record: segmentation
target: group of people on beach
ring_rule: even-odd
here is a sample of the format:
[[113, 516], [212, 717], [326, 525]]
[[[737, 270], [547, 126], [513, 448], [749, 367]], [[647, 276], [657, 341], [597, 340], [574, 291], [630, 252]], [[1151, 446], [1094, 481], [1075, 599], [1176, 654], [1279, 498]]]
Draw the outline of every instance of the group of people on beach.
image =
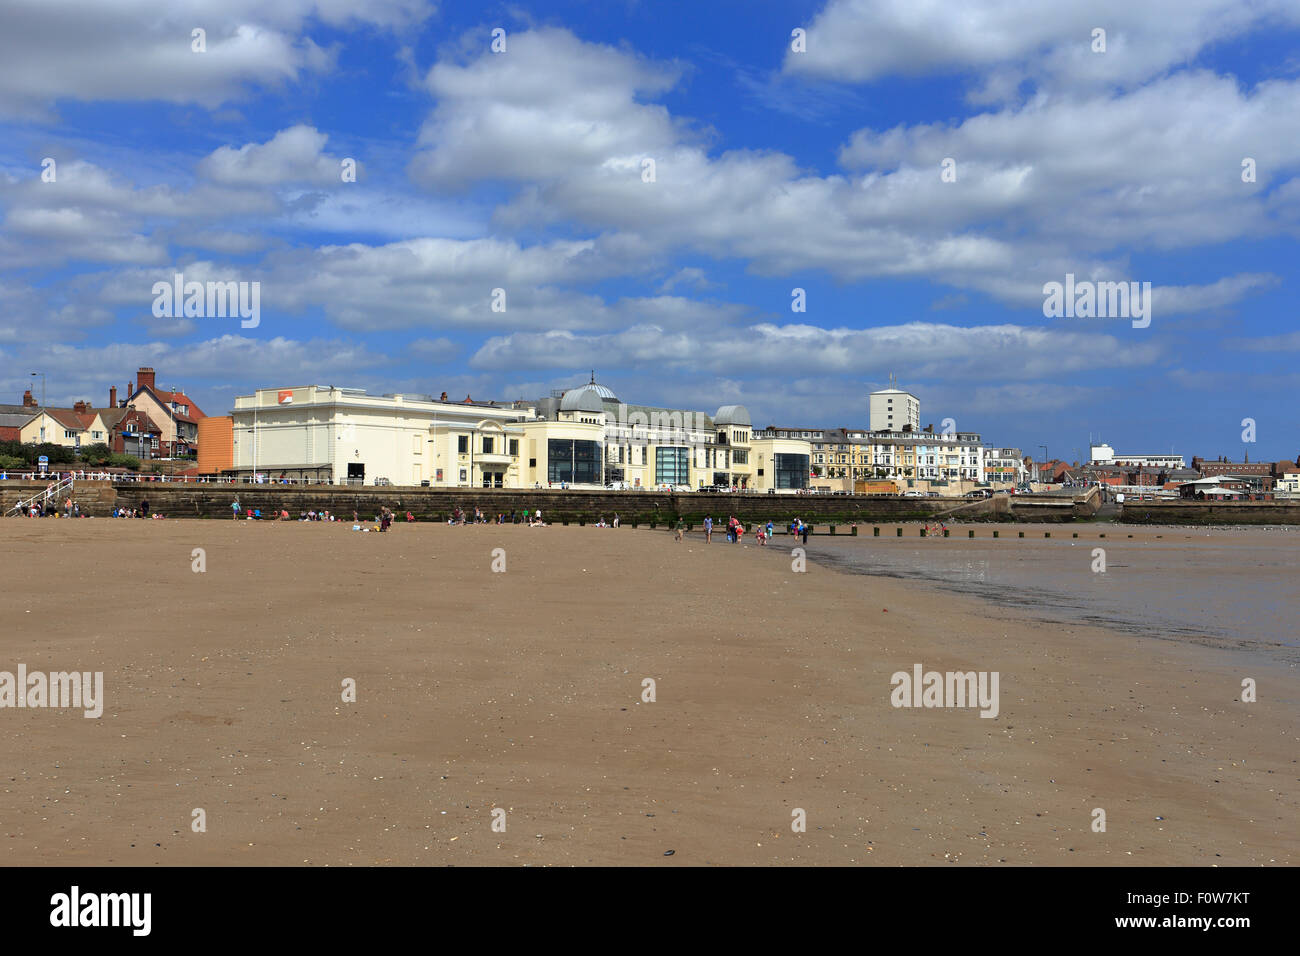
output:
[[[448, 519], [447, 524], [453, 526], [471, 524], [496, 524], [500, 525], [524, 523], [530, 527], [546, 526], [541, 509], [513, 509], [509, 512], [498, 512], [494, 519], [480, 508], [476, 507], [470, 517], [462, 508], [454, 507]], [[415, 519], [408, 512], [408, 520]]]
[[[728, 543], [740, 543], [746, 530], [744, 523], [732, 514], [728, 519], [726, 527], [726, 539]], [[758, 525], [756, 531], [756, 537], [761, 547], [765, 546], [772, 537], [773, 533], [773, 524], [770, 520], [764, 525]], [[711, 543], [714, 526], [714, 521], [711, 515], [704, 518], [703, 529], [706, 543]], [[684, 519], [679, 518], [675, 525], [676, 539], [681, 541], [684, 528]]]
[[153, 520], [162, 520], [166, 516], [157, 512], [149, 512], [146, 502], [142, 502], [142, 507], [138, 508], [132, 508], [120, 507], [113, 509], [111, 516], [115, 518], [145, 518]]

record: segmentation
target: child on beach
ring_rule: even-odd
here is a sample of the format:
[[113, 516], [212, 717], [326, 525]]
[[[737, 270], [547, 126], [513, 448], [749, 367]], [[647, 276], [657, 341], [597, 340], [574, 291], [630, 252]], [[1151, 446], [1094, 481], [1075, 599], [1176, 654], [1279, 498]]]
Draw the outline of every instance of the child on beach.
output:
[[706, 516], [703, 527], [704, 528], [705, 542], [707, 543], [711, 543], [711, 537], [713, 525], [711, 516]]

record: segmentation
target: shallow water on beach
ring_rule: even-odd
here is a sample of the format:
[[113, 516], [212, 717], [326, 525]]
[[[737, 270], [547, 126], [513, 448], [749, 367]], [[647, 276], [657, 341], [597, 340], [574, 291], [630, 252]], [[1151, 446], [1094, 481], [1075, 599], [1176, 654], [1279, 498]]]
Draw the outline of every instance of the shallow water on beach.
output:
[[[948, 591], [976, 596], [1004, 607], [1022, 609], [1041, 619], [1082, 622], [1161, 637], [1210, 638], [1246, 647], [1272, 645], [1298, 648], [1297, 619], [1300, 614], [1300, 529], [1256, 530], [1167, 529], [1160, 540], [1151, 532], [1131, 541], [1110, 526], [1107, 539], [1097, 540], [1098, 526], [1081, 531], [1078, 541], [1068, 537], [1075, 528], [1057, 526], [1051, 539], [1042, 539], [1042, 527], [1018, 540], [1015, 527], [994, 541], [986, 527], [969, 540], [964, 528], [947, 538], [918, 538], [915, 527], [904, 533], [914, 537], [810, 538], [807, 557], [849, 572], [930, 583]], [[1096, 547], [1105, 549], [1105, 573], [1094, 571]]]

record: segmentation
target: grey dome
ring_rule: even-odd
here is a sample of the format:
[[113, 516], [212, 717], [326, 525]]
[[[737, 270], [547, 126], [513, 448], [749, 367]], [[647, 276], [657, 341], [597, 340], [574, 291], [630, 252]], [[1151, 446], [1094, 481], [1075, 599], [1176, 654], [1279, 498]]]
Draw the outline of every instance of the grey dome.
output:
[[579, 411], [596, 413], [603, 412], [603, 405], [598, 390], [604, 386], [585, 385], [565, 392], [560, 402], [560, 411], [567, 412]]
[[746, 407], [742, 405], [725, 405], [720, 407], [714, 417], [714, 425], [729, 425], [752, 426], [750, 415]]

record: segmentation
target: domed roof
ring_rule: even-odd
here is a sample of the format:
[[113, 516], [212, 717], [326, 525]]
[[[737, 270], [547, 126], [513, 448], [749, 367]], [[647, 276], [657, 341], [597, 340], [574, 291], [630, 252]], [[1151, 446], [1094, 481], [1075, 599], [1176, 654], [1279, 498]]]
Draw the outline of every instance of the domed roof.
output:
[[751, 426], [750, 414], [744, 405], [725, 405], [720, 407], [714, 417], [714, 425], [736, 425]]
[[599, 389], [604, 386], [585, 385], [578, 388], [568, 390], [562, 397], [560, 403], [560, 411], [567, 412], [577, 411], [586, 412], [604, 412]]

